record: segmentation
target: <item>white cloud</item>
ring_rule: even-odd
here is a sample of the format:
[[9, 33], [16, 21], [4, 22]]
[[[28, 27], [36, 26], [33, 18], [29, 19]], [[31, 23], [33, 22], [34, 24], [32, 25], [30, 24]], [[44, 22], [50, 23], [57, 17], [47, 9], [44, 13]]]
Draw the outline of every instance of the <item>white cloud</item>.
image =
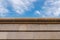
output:
[[56, 16], [56, 17], [60, 15], [60, 0], [46, 0], [45, 5], [44, 3], [43, 10], [44, 10], [46, 15], [49, 15]]
[[17, 13], [21, 14], [32, 9], [33, 8], [34, 8], [33, 2], [36, 2], [36, 0], [0, 0], [0, 15], [1, 17], [5, 17], [7, 14], [8, 13], [10, 12], [7, 7], [10, 7], [7, 5], [11, 4], [9, 5], [11, 6], [13, 11]]
[[1, 7], [0, 10], [0, 16], [3, 17], [7, 15], [8, 11], [8, 10], [3, 7]]
[[0, 0], [0, 16], [3, 17], [7, 14], [5, 13], [8, 13], [8, 9], [6, 7], [7, 4], [3, 1], [5, 0]]
[[58, 17], [60, 14], [60, 0], [46, 0], [43, 6], [44, 7], [41, 7], [43, 11], [40, 10], [38, 10], [42, 12], [39, 12], [43, 15], [41, 16], [45, 15], [47, 17]]
[[31, 10], [29, 9], [34, 8], [33, 3], [34, 2], [37, 0], [9, 0], [13, 7], [13, 10], [18, 13], [21, 14], [25, 12], [26, 11]]
[[36, 14], [40, 15], [42, 13], [40, 11], [36, 10], [35, 13]]

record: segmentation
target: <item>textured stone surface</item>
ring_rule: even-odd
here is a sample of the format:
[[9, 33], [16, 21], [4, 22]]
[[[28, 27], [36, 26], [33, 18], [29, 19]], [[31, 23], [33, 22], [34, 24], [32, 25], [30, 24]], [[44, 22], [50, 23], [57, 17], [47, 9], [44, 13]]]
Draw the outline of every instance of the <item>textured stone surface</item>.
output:
[[7, 39], [7, 37], [8, 33], [6, 32], [0, 32], [0, 39]]
[[0, 30], [60, 30], [60, 24], [0, 24]]
[[[0, 32], [0, 39], [60, 39], [60, 32]], [[60, 30], [60, 24], [0, 24], [0, 30]]]
[[60, 39], [60, 32], [0, 32], [0, 39]]

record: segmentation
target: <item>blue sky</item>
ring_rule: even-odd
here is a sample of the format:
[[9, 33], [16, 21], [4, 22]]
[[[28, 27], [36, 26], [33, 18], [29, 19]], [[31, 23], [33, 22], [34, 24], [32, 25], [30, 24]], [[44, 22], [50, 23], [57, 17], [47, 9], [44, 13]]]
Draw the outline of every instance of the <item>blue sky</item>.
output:
[[59, 18], [60, 16], [60, 0], [0, 0], [0, 18]]

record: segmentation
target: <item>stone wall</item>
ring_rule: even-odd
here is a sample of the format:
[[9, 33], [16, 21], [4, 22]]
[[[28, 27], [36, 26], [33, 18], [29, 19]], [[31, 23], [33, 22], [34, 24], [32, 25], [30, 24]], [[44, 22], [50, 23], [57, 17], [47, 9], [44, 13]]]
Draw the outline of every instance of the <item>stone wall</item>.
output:
[[[60, 24], [0, 24], [0, 39], [60, 39]], [[11, 32], [11, 31], [14, 31], [15, 30], [16, 32]], [[6, 31], [10, 31], [10, 32], [6, 32]], [[20, 32], [17, 32], [17, 31], [20, 31]], [[3, 33], [2, 31], [4, 31]], [[29, 30], [30, 32], [28, 32]], [[37, 31], [39, 31], [37, 32]], [[17, 31], [16, 31], [17, 30]], [[27, 31], [27, 32], [26, 32]], [[34, 31], [34, 32], [33, 31]], [[36, 31], [36, 32], [35, 32]], [[45, 32], [44, 31], [45, 31]], [[52, 32], [53, 31], [53, 32]]]

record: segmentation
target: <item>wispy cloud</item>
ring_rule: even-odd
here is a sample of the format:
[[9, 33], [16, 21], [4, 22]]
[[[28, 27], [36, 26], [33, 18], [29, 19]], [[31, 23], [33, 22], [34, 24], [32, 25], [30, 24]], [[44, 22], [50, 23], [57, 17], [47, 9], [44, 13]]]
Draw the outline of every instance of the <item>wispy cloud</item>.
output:
[[13, 11], [19, 14], [21, 14], [32, 9], [33, 8], [34, 8], [33, 2], [36, 2], [36, 0], [0, 0], [0, 16], [3, 17], [7, 15], [7, 13], [12, 12], [8, 10], [10, 9], [6, 7], [10, 7], [7, 5], [11, 4], [9, 5], [11, 6]]
[[[39, 10], [37, 11], [41, 11], [41, 14], [44, 15], [47, 17], [56, 17], [60, 16], [60, 0], [46, 0], [43, 6], [43, 7], [40, 8], [44, 11]], [[42, 13], [43, 13], [44, 14], [42, 14]]]
[[3, 17], [7, 14], [5, 13], [8, 13], [9, 12], [7, 8], [6, 9], [7, 5], [4, 0], [0, 0], [0, 16]]
[[[34, 4], [32, 4], [38, 0], [0, 0], [0, 16], [2, 16], [3, 17], [7, 15], [7, 13], [12, 12], [10, 11], [9, 10], [9, 6], [8, 6], [10, 3], [10, 7], [11, 6], [13, 11], [19, 14], [22, 14], [26, 12], [32, 10], [30, 9], [34, 8]], [[40, 10], [35, 11], [35, 14], [41, 15], [43, 17], [56, 17], [60, 16], [60, 0], [45, 0], [44, 4], [45, 5], [41, 6], [42, 4], [40, 5], [41, 7]], [[8, 5], [8, 3], [9, 3], [9, 4]], [[38, 4], [37, 3], [37, 5], [38, 5]], [[8, 7], [8, 8], [7, 9], [7, 7]], [[41, 11], [41, 9], [42, 9], [42, 10]]]
[[13, 10], [18, 13], [21, 14], [25, 12], [26, 11], [31, 10], [29, 9], [34, 8], [33, 3], [34, 2], [37, 0], [9, 0], [13, 7]]

